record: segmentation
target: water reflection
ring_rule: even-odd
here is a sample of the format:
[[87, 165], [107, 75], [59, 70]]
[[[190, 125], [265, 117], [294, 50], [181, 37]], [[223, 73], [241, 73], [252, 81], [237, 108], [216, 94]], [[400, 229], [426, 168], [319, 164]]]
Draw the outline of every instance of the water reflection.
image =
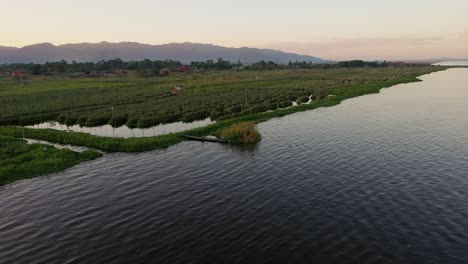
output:
[[26, 126], [29, 128], [44, 129], [53, 129], [63, 131], [69, 131], [87, 133], [93, 135], [105, 137], [132, 138], [130, 137], [148, 137], [162, 135], [179, 132], [195, 128], [202, 127], [216, 123], [209, 118], [206, 119], [189, 123], [178, 122], [167, 124], [162, 124], [149, 128], [144, 129], [136, 128], [132, 129], [126, 126], [115, 128], [110, 125], [106, 125], [97, 127], [82, 127], [79, 125], [69, 126], [53, 121], [30, 126]]
[[241, 153], [254, 153], [258, 150], [259, 146], [259, 144], [231, 144], [227, 145], [222, 145], [227, 149], [228, 149]]

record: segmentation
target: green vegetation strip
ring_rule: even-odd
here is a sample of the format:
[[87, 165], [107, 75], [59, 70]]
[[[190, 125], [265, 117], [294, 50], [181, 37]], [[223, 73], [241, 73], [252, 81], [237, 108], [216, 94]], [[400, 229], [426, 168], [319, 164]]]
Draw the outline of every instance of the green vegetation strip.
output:
[[252, 121], [256, 123], [262, 122], [276, 117], [280, 117], [297, 112], [309, 110], [321, 107], [327, 107], [336, 105], [346, 99], [367, 94], [378, 93], [380, 89], [398, 84], [419, 81], [416, 76], [444, 69], [440, 67], [430, 67], [411, 72], [412, 76], [397, 77], [387, 80], [377, 80], [360, 84], [342, 87], [332, 87], [327, 90], [328, 94], [332, 95], [319, 100], [316, 100], [309, 104], [304, 104], [294, 107], [267, 112], [248, 114], [240, 117], [217, 121], [216, 123], [205, 127], [190, 130], [179, 133], [145, 138], [112, 138], [95, 136], [83, 133], [65, 132], [49, 129], [33, 129], [10, 126], [0, 126], [0, 135], [2, 135], [19, 138], [28, 138], [47, 141], [55, 143], [76, 145], [88, 147], [110, 152], [137, 152], [148, 151], [156, 149], [166, 148], [182, 141], [179, 135], [186, 134], [196, 136], [205, 136], [238, 123], [248, 121]]
[[58, 149], [52, 146], [39, 144], [28, 144], [23, 140], [4, 136], [0, 136], [0, 185], [4, 185], [18, 180], [30, 178], [63, 170], [69, 168], [82, 162], [89, 161], [100, 157], [103, 155], [95, 151], [88, 150], [81, 153], [76, 152], [66, 149]]

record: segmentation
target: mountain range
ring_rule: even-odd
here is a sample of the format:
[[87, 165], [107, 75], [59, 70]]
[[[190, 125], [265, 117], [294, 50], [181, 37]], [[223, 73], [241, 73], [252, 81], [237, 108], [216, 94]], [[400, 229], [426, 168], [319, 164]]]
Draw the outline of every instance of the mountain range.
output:
[[102, 42], [98, 43], [85, 43], [58, 45], [58, 46], [48, 43], [43, 43], [26, 46], [21, 48], [0, 46], [0, 63], [44, 63], [48, 61], [58, 61], [63, 59], [69, 62], [93, 62], [112, 59], [119, 58], [125, 61], [150, 59], [153, 60], [177, 60], [183, 63], [189, 63], [192, 61], [204, 61], [210, 59], [216, 60], [220, 58], [231, 61], [240, 61], [243, 63], [254, 63], [262, 60], [269, 61], [273, 61], [277, 63], [287, 63], [290, 61], [304, 61], [316, 63], [324, 63], [326, 61], [316, 57], [284, 52], [278, 50], [250, 48], [245, 47], [241, 48], [230, 48], [209, 44], [187, 43], [175, 43], [159, 45], [152, 45], [133, 42], [123, 42], [117, 43]]

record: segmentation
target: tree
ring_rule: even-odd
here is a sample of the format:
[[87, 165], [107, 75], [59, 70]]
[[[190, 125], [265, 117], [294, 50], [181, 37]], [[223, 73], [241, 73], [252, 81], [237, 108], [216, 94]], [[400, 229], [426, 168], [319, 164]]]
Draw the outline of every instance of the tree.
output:
[[30, 71], [32, 75], [40, 75], [42, 72], [42, 68], [41, 64], [32, 64], [30, 68]]
[[65, 60], [61, 60], [60, 62], [55, 63], [55, 67], [54, 67], [56, 72], [60, 74], [64, 73], [66, 69], [68, 64]]

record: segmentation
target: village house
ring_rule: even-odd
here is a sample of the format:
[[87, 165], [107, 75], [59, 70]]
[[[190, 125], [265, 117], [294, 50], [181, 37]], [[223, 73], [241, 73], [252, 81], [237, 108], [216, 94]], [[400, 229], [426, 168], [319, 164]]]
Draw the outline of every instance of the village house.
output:
[[169, 75], [171, 72], [168, 68], [164, 68], [160, 70], [159, 74], [163, 76]]
[[18, 71], [12, 71], [11, 73], [11, 77], [16, 78], [23, 78], [25, 74], [24, 71], [20, 70], [16, 70]]
[[183, 89], [179, 86], [174, 86], [176, 87], [172, 87], [171, 90], [171, 94], [174, 95], [178, 95], [182, 93], [183, 93]]
[[113, 70], [112, 73], [113, 75], [120, 76], [126, 76], [128, 73], [128, 71], [124, 69], [115, 69], [117, 70]]
[[192, 71], [192, 67], [187, 65], [182, 65], [176, 68], [177, 73], [178, 72], [185, 73], [191, 72]]
[[107, 74], [103, 71], [97, 70], [93, 71], [89, 76], [90, 77], [105, 77], [106, 75]]

